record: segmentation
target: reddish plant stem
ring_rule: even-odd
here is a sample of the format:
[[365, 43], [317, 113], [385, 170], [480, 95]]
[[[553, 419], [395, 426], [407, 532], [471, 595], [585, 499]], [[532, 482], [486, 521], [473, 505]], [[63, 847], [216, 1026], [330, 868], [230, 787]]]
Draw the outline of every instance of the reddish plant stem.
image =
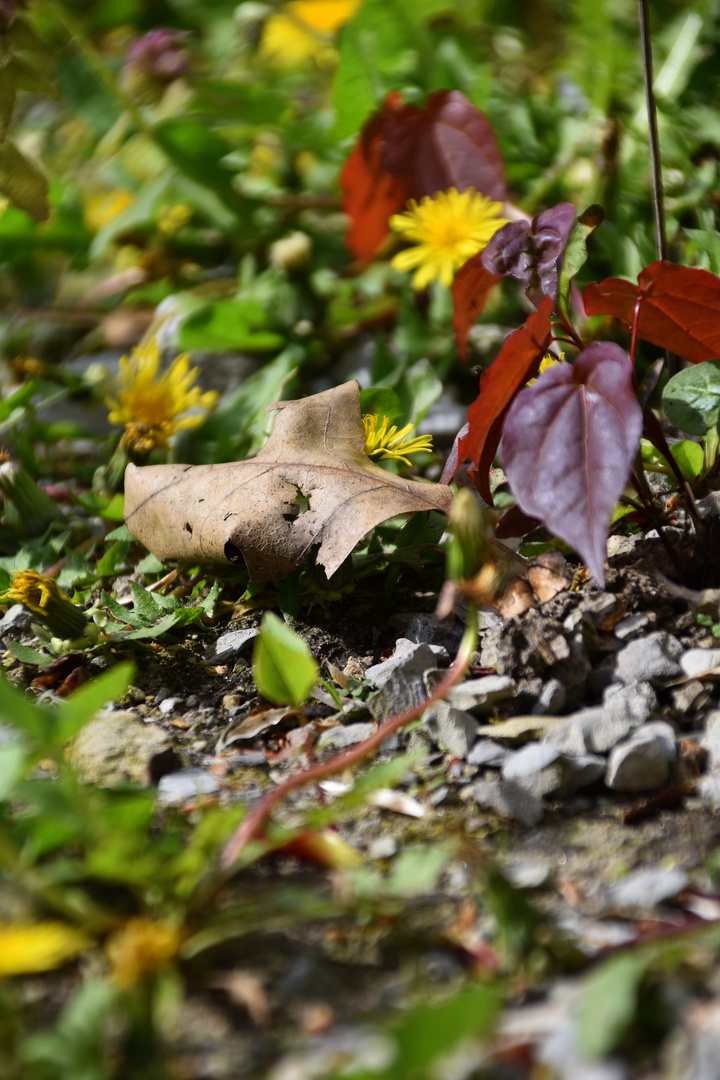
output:
[[442, 699], [453, 686], [460, 680], [473, 656], [477, 642], [477, 615], [473, 608], [468, 607], [468, 626], [455, 659], [440, 683], [423, 701], [390, 717], [367, 739], [325, 761], [313, 765], [292, 775], [282, 783], [262, 796], [242, 822], [226, 846], [221, 857], [221, 866], [226, 869], [233, 864], [247, 843], [255, 837], [266, 821], [272, 808], [282, 801], [295, 789], [336, 774], [360, 761], [376, 749], [394, 732], [420, 716], [429, 706]]

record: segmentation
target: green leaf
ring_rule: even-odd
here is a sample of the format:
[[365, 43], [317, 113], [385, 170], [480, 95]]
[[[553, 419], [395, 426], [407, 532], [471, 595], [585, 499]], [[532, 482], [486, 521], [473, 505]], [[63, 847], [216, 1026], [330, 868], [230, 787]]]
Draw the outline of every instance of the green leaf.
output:
[[279, 705], [290, 705], [298, 707], [303, 704], [319, 677], [318, 666], [304, 640], [272, 613], [265, 613], [260, 634], [256, 641], [253, 659], [253, 673], [258, 690], [268, 700]]
[[189, 178], [214, 190], [228, 207], [237, 214], [243, 232], [247, 232], [249, 224], [252, 220], [252, 212], [258, 204], [237, 194], [233, 186], [233, 171], [222, 164], [222, 160], [231, 152], [232, 146], [201, 122], [184, 118], [173, 118], [154, 127], [154, 136], [171, 161]]
[[422, 1005], [413, 1009], [400, 1021], [394, 1033], [398, 1046], [398, 1053], [391, 1067], [379, 1075], [383, 1079], [391, 1077], [425, 1077], [437, 1075], [431, 1066], [440, 1056], [451, 1051], [463, 1040], [472, 1037], [479, 1038], [491, 1032], [502, 1003], [501, 993], [495, 984], [486, 984], [460, 993], [448, 1001]]
[[180, 326], [178, 342], [181, 349], [197, 349], [223, 351], [230, 349], [239, 349], [262, 352], [277, 350], [283, 346], [284, 338], [279, 334], [266, 328], [268, 324], [268, 313], [255, 301], [248, 300], [242, 301], [224, 300], [206, 306], [190, 315]]
[[15, 100], [15, 81], [9, 67], [0, 67], [0, 141], [5, 139], [12, 114]]
[[43, 667], [49, 666], [53, 661], [52, 657], [46, 656], [36, 650], [13, 641], [7, 641], [6, 646], [8, 651], [23, 663]]
[[37, 220], [46, 220], [49, 216], [47, 180], [36, 165], [28, 160], [19, 150], [11, 140], [0, 141], [0, 194], [4, 195], [16, 207]]
[[130, 541], [124, 540], [120, 540], [112, 545], [97, 562], [95, 571], [98, 576], [109, 575], [119, 572], [119, 568], [126, 568], [131, 545]]
[[28, 755], [23, 746], [18, 741], [7, 741], [0, 748], [0, 802], [6, 801], [14, 797], [15, 787], [24, 778], [28, 765]]
[[690, 440], [682, 440], [671, 444], [670, 449], [673, 456], [680, 468], [684, 477], [689, 481], [695, 480], [702, 474], [704, 467], [704, 452], [702, 446]]
[[611, 1051], [634, 1018], [636, 1008], [638, 987], [648, 962], [648, 956], [642, 953], [628, 952], [619, 955], [602, 964], [593, 972], [580, 996], [577, 1022], [580, 1047], [588, 1057], [599, 1058]]
[[679, 372], [668, 381], [663, 392], [663, 408], [670, 422], [685, 433], [692, 435], [703, 435], [709, 427], [717, 426], [720, 415], [720, 360], [710, 360], [693, 365]]
[[104, 590], [101, 594], [100, 602], [115, 618], [120, 620], [124, 623], [139, 629], [145, 627], [146, 621], [141, 615], [134, 611], [130, 610], [116, 600]]
[[604, 212], [601, 206], [593, 204], [584, 211], [577, 219], [574, 224], [564, 253], [558, 288], [558, 297], [563, 298], [567, 301], [572, 280], [585, 263], [588, 257], [587, 244], [588, 238], [602, 222], [604, 218]]

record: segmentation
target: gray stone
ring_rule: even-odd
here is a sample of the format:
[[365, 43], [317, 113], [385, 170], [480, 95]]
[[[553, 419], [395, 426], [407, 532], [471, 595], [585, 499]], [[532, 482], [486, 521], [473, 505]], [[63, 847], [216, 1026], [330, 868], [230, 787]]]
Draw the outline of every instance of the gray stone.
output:
[[632, 640], [617, 654], [614, 672], [615, 681], [627, 684], [643, 681], [661, 680], [675, 677], [682, 673], [678, 661], [684, 650], [680, 642], [672, 635], [664, 631], [656, 631], [646, 636]]
[[211, 794], [217, 791], [221, 786], [216, 777], [204, 770], [197, 768], [189, 768], [161, 776], [158, 786], [158, 801], [164, 805], [177, 805], [199, 796]]
[[605, 753], [622, 740], [638, 725], [638, 721], [621, 709], [608, 709], [601, 705], [581, 710], [565, 719], [545, 735], [545, 742], [549, 743], [567, 755], [579, 755], [587, 753]]
[[547, 681], [542, 688], [536, 702], [531, 711], [535, 715], [556, 715], [562, 711], [566, 704], [567, 696], [564, 685], [558, 680], [553, 678]]
[[596, 755], [584, 754], [569, 758], [551, 744], [545, 743], [530, 743], [515, 753], [503, 763], [501, 773], [503, 779], [515, 781], [537, 796], [550, 795], [565, 797], [575, 794], [579, 789], [593, 783], [604, 774], [606, 766], [605, 758]]
[[510, 756], [510, 750], [491, 739], [485, 738], [481, 738], [476, 741], [469, 753], [467, 757], [468, 764], [479, 767], [484, 766], [499, 766], [506, 759]]
[[720, 668], [720, 649], [693, 648], [682, 654], [679, 661], [683, 674], [692, 679], [701, 678], [707, 673]]
[[130, 710], [104, 711], [80, 730], [73, 743], [70, 760], [83, 782], [95, 784], [102, 787], [114, 787], [127, 782], [147, 786], [162, 772], [168, 772], [178, 768], [179, 760], [173, 749], [169, 735], [157, 725], [144, 723]]
[[555, 747], [546, 743], [534, 741], [528, 743], [508, 757], [502, 764], [501, 773], [503, 779], [521, 781], [532, 776], [557, 760], [561, 752]]
[[259, 636], [259, 629], [256, 627], [247, 629], [231, 631], [223, 635], [207, 650], [205, 659], [207, 663], [222, 663], [248, 650], [255, 638]]
[[407, 679], [416, 677], [421, 678], [423, 673], [428, 669], [437, 667], [437, 648], [423, 643], [418, 644], [399, 637], [396, 643], [395, 651], [389, 659], [379, 664], [370, 667], [365, 671], [365, 676], [370, 685], [376, 688], [381, 688], [386, 685], [391, 676], [399, 672], [403, 673]]
[[689, 876], [679, 868], [667, 869], [655, 867], [632, 872], [607, 890], [607, 900], [613, 907], [620, 908], [636, 907], [646, 909], [652, 908], [666, 900], [673, 898], [689, 884]]
[[481, 715], [491, 713], [495, 704], [512, 697], [516, 689], [514, 680], [507, 675], [491, 675], [475, 679], [467, 680], [452, 688], [448, 695], [448, 700], [455, 708]]
[[716, 999], [709, 1002], [699, 1001], [688, 1011], [683, 1032], [677, 1034], [676, 1051], [676, 1060], [683, 1063], [682, 1071], [674, 1074], [684, 1080], [720, 1080], [720, 1001]]
[[666, 740], [660, 735], [642, 739], [632, 738], [620, 744], [613, 749], [609, 757], [605, 783], [612, 790], [627, 792], [639, 792], [658, 788], [667, 783], [669, 776], [669, 764]]
[[711, 699], [702, 682], [696, 679], [691, 680], [679, 686], [673, 688], [670, 692], [670, 696], [673, 708], [678, 715], [683, 716], [687, 714], [706, 710], [711, 703]]
[[563, 777], [562, 784], [554, 793], [559, 797], [568, 797], [599, 780], [605, 772], [607, 763], [604, 757], [594, 754], [583, 754], [571, 756], [563, 755], [559, 760], [562, 766]]
[[532, 889], [539, 888], [546, 884], [552, 872], [552, 864], [547, 860], [527, 860], [522, 862], [506, 864], [502, 870], [503, 874], [514, 887], [520, 889]]
[[645, 724], [633, 734], [632, 740], [636, 742], [659, 740], [664, 750], [668, 762], [674, 762], [677, 758], [677, 738], [675, 730], [667, 721], [658, 720]]
[[543, 815], [542, 801], [515, 781], [493, 780], [481, 780], [472, 785], [471, 791], [477, 805], [503, 817], [510, 818], [530, 827], [539, 823]]
[[626, 617], [620, 620], [616, 625], [613, 632], [615, 637], [621, 641], [629, 641], [636, 637], [643, 630], [648, 629], [656, 625], [657, 621], [657, 617], [654, 612], [641, 612]]
[[389, 858], [395, 855], [398, 849], [398, 843], [394, 836], [386, 834], [375, 838], [369, 843], [367, 851], [368, 856], [373, 859], [378, 859]]
[[698, 782], [696, 790], [699, 796], [715, 808], [720, 808], [720, 773], [714, 772], [701, 777]]
[[709, 771], [720, 771], [720, 710], [713, 710], [705, 717], [705, 732], [700, 744], [707, 752], [708, 757], [707, 766]]
[[30, 628], [34, 617], [22, 604], [16, 604], [11, 606], [5, 614], [0, 620], [0, 638], [10, 637], [14, 637]]
[[376, 723], [359, 723], [341, 725], [323, 731], [319, 736], [316, 743], [316, 749], [321, 750], [328, 749], [339, 750], [362, 741], [372, 735], [376, 729]]
[[642, 725], [651, 717], [658, 707], [657, 695], [649, 682], [642, 681], [625, 685], [614, 683], [607, 687], [603, 695], [603, 705], [610, 709], [619, 709], [632, 718], [638, 726]]
[[432, 614], [416, 614], [410, 621], [405, 631], [404, 638], [414, 643], [440, 646], [446, 651], [446, 655], [454, 654], [460, 642], [464, 629], [462, 623], [458, 621], [452, 622], [448, 619], [439, 620]]
[[472, 714], [453, 707], [445, 701], [438, 701], [423, 713], [423, 723], [433, 739], [439, 746], [460, 758], [466, 757], [475, 739], [478, 725], [476, 719]]

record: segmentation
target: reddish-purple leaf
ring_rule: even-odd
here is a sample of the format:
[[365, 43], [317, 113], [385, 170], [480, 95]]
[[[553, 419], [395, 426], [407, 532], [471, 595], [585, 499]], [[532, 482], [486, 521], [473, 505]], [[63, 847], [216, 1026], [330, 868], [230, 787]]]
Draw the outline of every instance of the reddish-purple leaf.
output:
[[467, 340], [469, 331], [482, 311], [490, 291], [500, 281], [500, 277], [487, 270], [481, 262], [481, 253], [478, 253], [461, 266], [456, 275], [452, 285], [453, 307], [453, 322], [458, 353], [463, 364], [467, 362]]
[[630, 475], [640, 443], [643, 426], [642, 411], [633, 390], [633, 368], [629, 357], [616, 343], [595, 342], [582, 352], [572, 366], [563, 362], [551, 367], [518, 395], [508, 411], [503, 430], [503, 463], [511, 489], [523, 513], [539, 519], [551, 532], [574, 548], [586, 563], [597, 582], [604, 585], [604, 565], [610, 518]]
[[420, 199], [454, 186], [460, 192], [472, 187], [489, 198], [503, 202], [506, 197], [506, 182], [501, 153], [490, 120], [460, 92], [441, 90], [430, 95], [424, 108], [411, 104], [402, 104], [398, 93], [388, 95], [381, 110], [370, 118], [343, 169], [341, 177], [344, 210], [351, 220], [346, 243], [356, 258], [370, 258], [388, 235], [388, 222], [391, 215], [403, 209], [409, 199]]
[[539, 306], [543, 296], [548, 295], [555, 300], [557, 293], [560, 261], [567, 245], [575, 216], [575, 210], [571, 203], [562, 202], [538, 215], [529, 223], [522, 221], [511, 221], [496, 232], [482, 253], [482, 262], [486, 269], [496, 275], [514, 277], [525, 284], [525, 293], [535, 306]]
[[609, 315], [619, 319], [628, 329], [632, 328], [636, 302], [640, 299], [637, 331], [639, 336], [657, 347], [669, 350], [692, 364], [720, 357], [720, 278], [704, 269], [681, 267], [667, 261], [658, 261], [643, 269], [638, 278], [638, 286], [622, 279], [609, 278], [599, 283], [593, 282], [586, 287], [583, 299], [587, 315]]
[[503, 161], [495, 134], [488, 118], [459, 91], [438, 90], [428, 96], [425, 109], [409, 104], [388, 114], [384, 128], [383, 165], [394, 176], [414, 175], [417, 185], [417, 198], [454, 187], [461, 192], [471, 187], [491, 199], [504, 202], [507, 194]]
[[546, 297], [537, 311], [530, 315], [525, 325], [510, 334], [492, 365], [481, 377], [478, 397], [468, 410], [468, 432], [458, 440], [458, 464], [470, 457], [477, 469], [476, 484], [485, 501], [492, 505], [492, 496], [489, 481], [489, 471], [500, 440], [503, 417], [514, 396], [528, 380], [536, 375], [550, 341], [550, 319], [553, 303], [550, 297]]
[[523, 513], [516, 504], [506, 511], [500, 519], [495, 529], [495, 535], [498, 540], [524, 536], [535, 529], [541, 524], [539, 520]]

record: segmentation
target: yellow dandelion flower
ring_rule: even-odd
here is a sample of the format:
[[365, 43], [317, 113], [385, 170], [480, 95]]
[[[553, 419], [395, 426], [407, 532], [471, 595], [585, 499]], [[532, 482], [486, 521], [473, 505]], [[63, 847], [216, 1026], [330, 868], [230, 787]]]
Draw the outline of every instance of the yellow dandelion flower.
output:
[[32, 924], [0, 924], [0, 978], [15, 975], [48, 971], [58, 967], [89, 947], [93, 943], [80, 931], [59, 921], [46, 921]]
[[[201, 424], [205, 418], [204, 413], [213, 409], [217, 402], [217, 391], [202, 392], [200, 388], [194, 385], [198, 372], [198, 368], [190, 368], [190, 356], [182, 353], [161, 375], [161, 356], [155, 335], [148, 342], [133, 349], [131, 356], [122, 357], [120, 361], [121, 386], [115, 399], [106, 398], [110, 423], [126, 427], [122, 442], [128, 452], [145, 456], [154, 448], [167, 446], [171, 436], [180, 430], [191, 429]], [[198, 408], [203, 412], [183, 415]]]
[[106, 950], [111, 965], [113, 978], [120, 987], [127, 988], [136, 985], [142, 978], [155, 972], [168, 964], [177, 954], [184, 936], [181, 930], [166, 924], [142, 917], [136, 917], [131, 919], [119, 930], [108, 939]]
[[351, 19], [360, 5], [361, 0], [290, 0], [283, 12], [270, 17], [265, 24], [260, 49], [261, 57], [277, 67], [288, 69], [307, 62], [314, 62], [320, 67], [329, 67], [336, 61], [337, 54], [329, 39], [343, 25]]
[[366, 435], [365, 453], [370, 457], [377, 457], [381, 460], [392, 459], [411, 464], [406, 455], [415, 453], [432, 451], [432, 437], [428, 435], [407, 439], [413, 430], [413, 424], [408, 424], [399, 431], [395, 425], [389, 427], [389, 419], [384, 415], [381, 420], [376, 414], [369, 414], [362, 417]]
[[61, 639], [76, 639], [84, 634], [88, 626], [88, 621], [85, 615], [58, 586], [55, 581], [32, 570], [24, 570], [14, 574], [11, 585], [0, 598], [2, 602], [20, 603], [34, 614], [49, 628], [53, 635]]
[[415, 200], [409, 200], [407, 212], [391, 216], [389, 224], [391, 228], [416, 245], [399, 252], [390, 263], [394, 269], [405, 271], [417, 268], [412, 280], [413, 288], [420, 290], [437, 279], [449, 287], [458, 268], [485, 247], [494, 233], [508, 221], [499, 216], [503, 204], [491, 200], [472, 189], [459, 193], [454, 187], [430, 197], [424, 197], [419, 205]]
[[184, 202], [161, 206], [156, 215], [156, 223], [158, 231], [164, 237], [171, 238], [190, 221], [194, 213], [192, 206]]
[[[538, 377], [545, 371], [559, 362], [563, 361], [565, 356], [564, 352], [560, 352], [558, 356], [550, 353], [544, 355], [538, 371]], [[537, 377], [528, 380], [526, 384], [528, 387], [537, 381]]]

